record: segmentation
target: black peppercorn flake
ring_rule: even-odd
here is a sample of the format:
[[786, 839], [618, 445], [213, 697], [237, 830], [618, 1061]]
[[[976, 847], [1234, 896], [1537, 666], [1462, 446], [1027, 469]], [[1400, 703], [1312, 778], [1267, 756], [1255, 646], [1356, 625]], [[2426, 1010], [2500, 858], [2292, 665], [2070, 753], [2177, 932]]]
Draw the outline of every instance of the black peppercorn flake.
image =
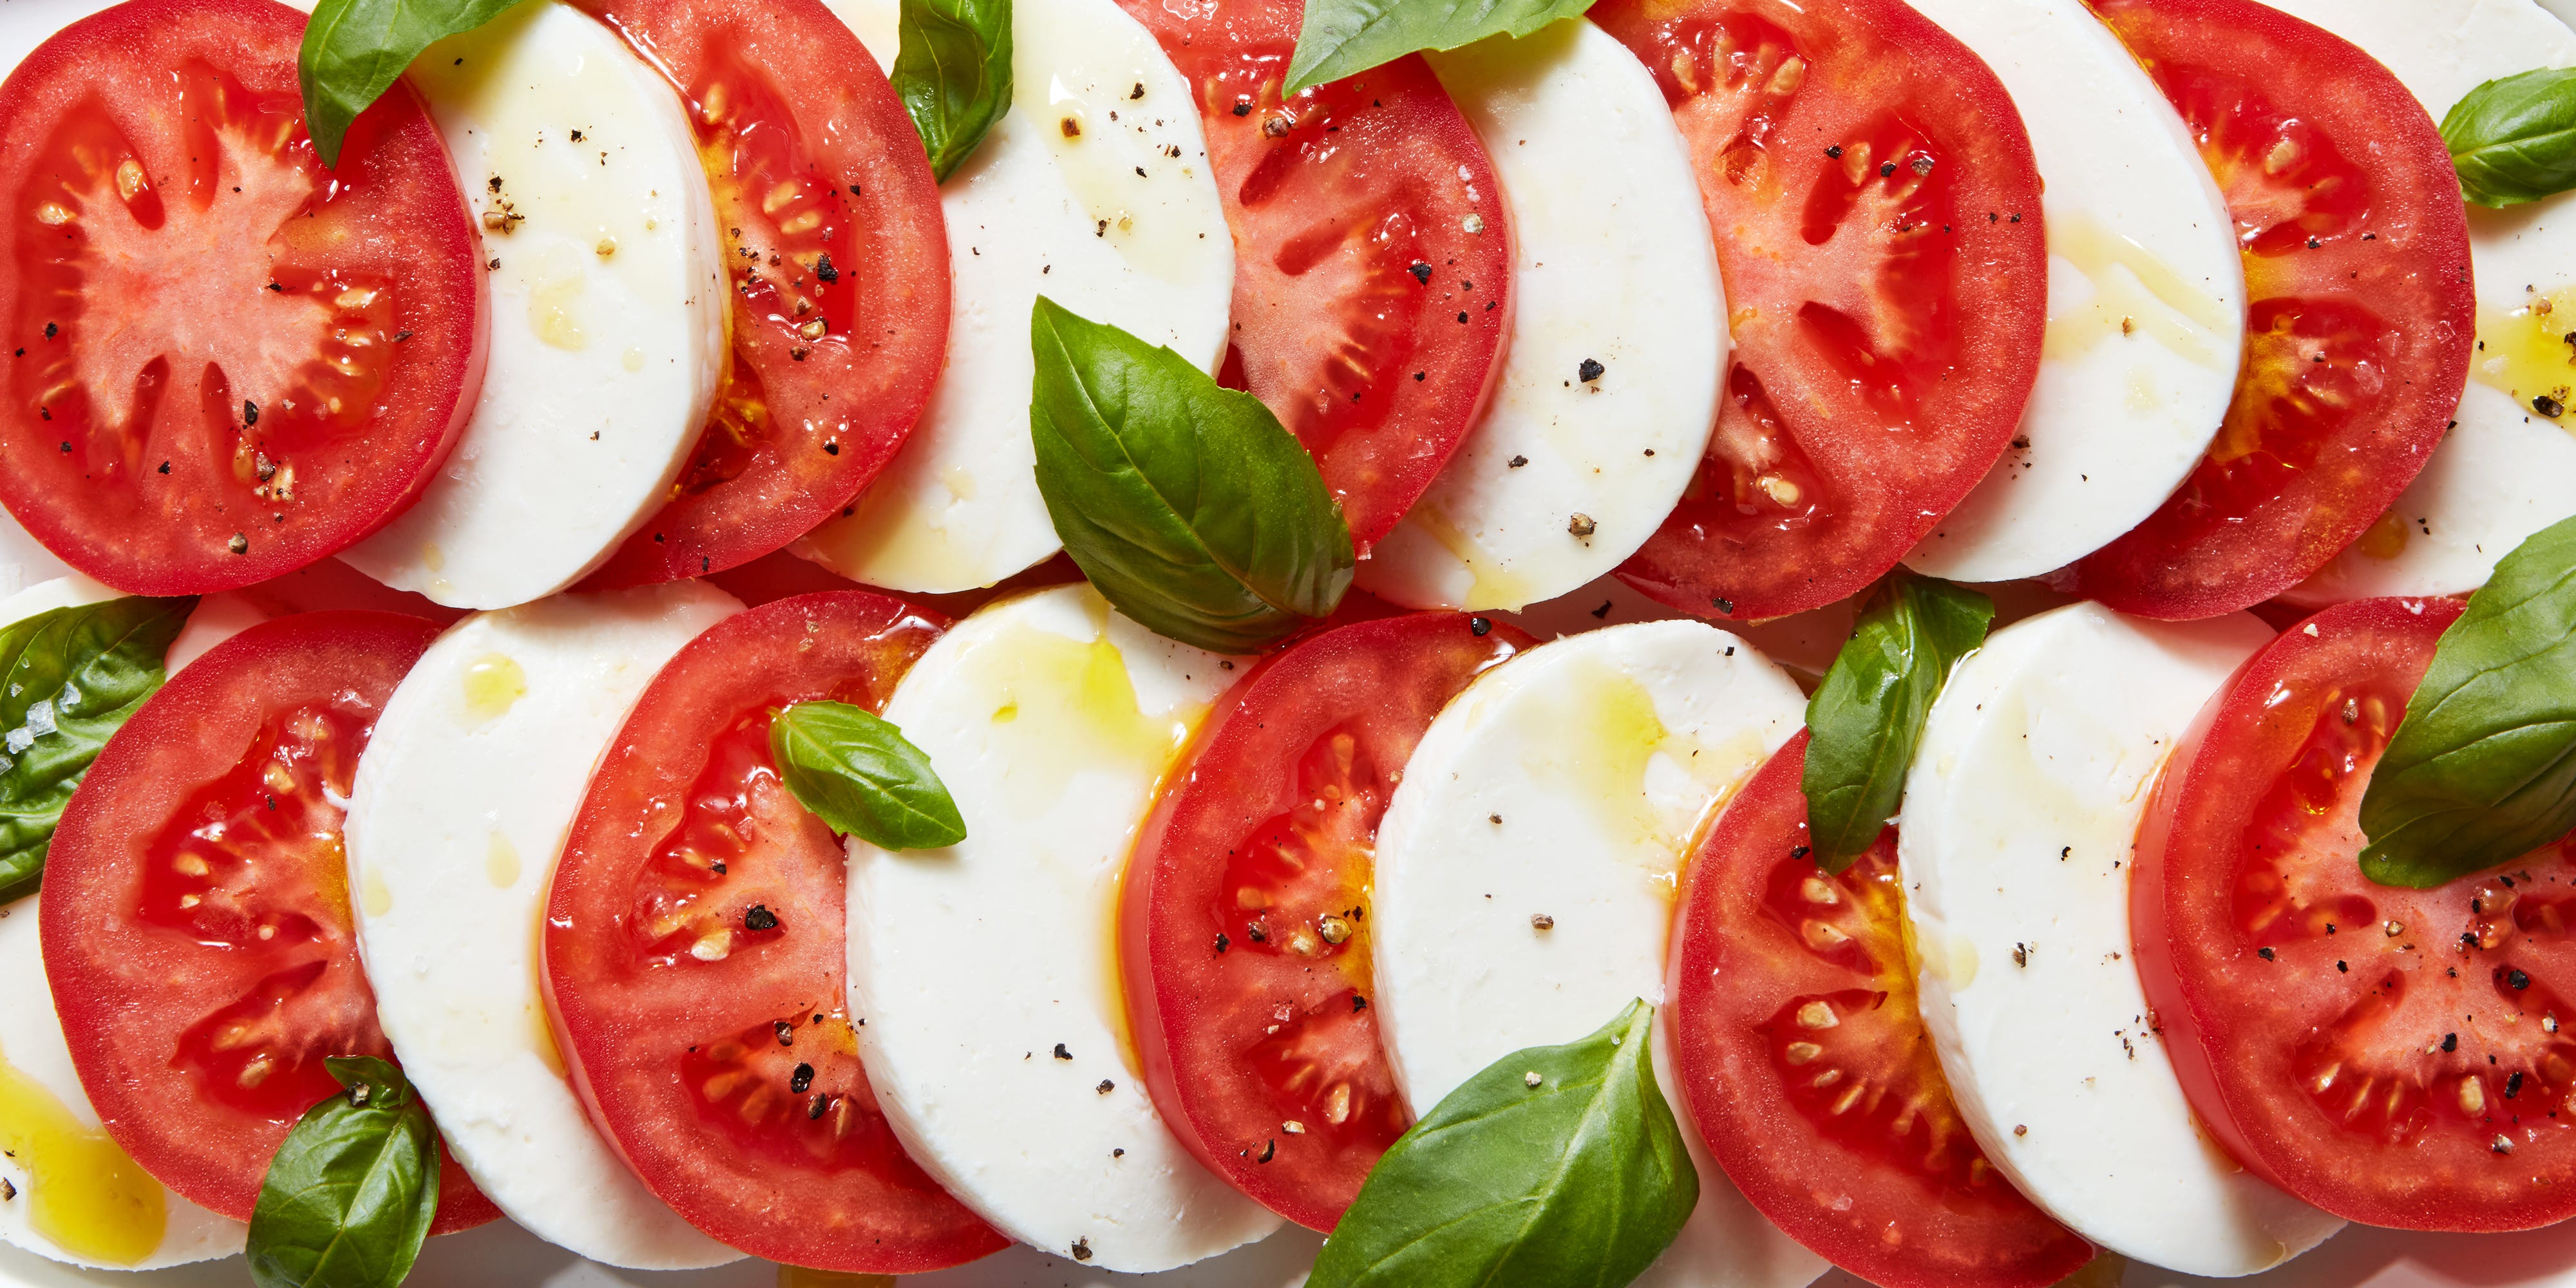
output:
[[754, 931], [768, 931], [779, 927], [780, 921], [776, 914], [763, 905], [756, 904], [747, 910], [744, 916], [744, 924], [747, 929]]

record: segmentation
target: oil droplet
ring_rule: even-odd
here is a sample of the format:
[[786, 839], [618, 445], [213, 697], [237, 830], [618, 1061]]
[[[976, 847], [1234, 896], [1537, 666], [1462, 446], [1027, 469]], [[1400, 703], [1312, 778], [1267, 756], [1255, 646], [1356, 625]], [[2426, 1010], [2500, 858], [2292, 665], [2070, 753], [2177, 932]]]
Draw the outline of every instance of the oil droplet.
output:
[[1404, 522], [1419, 529], [1449, 553], [1469, 573], [1470, 585], [1459, 607], [1468, 610], [1515, 611], [1527, 605], [1535, 596], [1529, 582], [1505, 568], [1434, 506], [1421, 503], [1405, 516]]
[[520, 857], [515, 847], [504, 834], [496, 830], [489, 833], [485, 866], [487, 877], [494, 888], [507, 889], [516, 884], [521, 872]]
[[960, 501], [972, 501], [976, 494], [976, 483], [973, 474], [961, 465], [950, 465], [940, 472], [940, 481], [952, 497]]
[[424, 565], [433, 573], [443, 571], [444, 561], [443, 550], [435, 543], [423, 543], [421, 554]]
[[647, 358], [640, 348], [630, 347], [624, 353], [621, 360], [623, 369], [631, 374], [643, 371]]
[[544, 344], [566, 350], [580, 350], [586, 346], [586, 336], [575, 310], [587, 284], [583, 266], [572, 260], [569, 248], [552, 244], [543, 252], [529, 293], [528, 312], [530, 327]]
[[[2526, 414], [2539, 417], [2532, 400], [2546, 396], [2565, 406], [2576, 392], [2576, 346], [2565, 338], [2576, 333], [2576, 286], [2553, 293], [2529, 295], [2523, 307], [2506, 312], [2480, 303], [2477, 314], [2477, 344], [2471, 367], [2473, 378], [2508, 395]], [[2556, 418], [2556, 423], [2576, 433], [2576, 416]]]
[[528, 961], [532, 975], [528, 997], [523, 1009], [529, 1025], [530, 1050], [555, 1077], [566, 1077], [567, 1069], [553, 1032], [544, 999], [549, 985], [544, 976], [543, 940], [547, 922], [540, 909], [528, 918], [531, 934]]
[[167, 1221], [165, 1191], [126, 1154], [103, 1129], [87, 1127], [45, 1086], [0, 1059], [0, 1144], [26, 1172], [29, 1222], [36, 1232], [68, 1252], [100, 1263], [131, 1266], [142, 1261], [160, 1247]]
[[2412, 534], [2406, 520], [2393, 510], [2382, 515], [2355, 543], [2354, 548], [2363, 556], [2384, 561], [2395, 559], [2406, 549]]
[[2053, 300], [2043, 348], [2044, 358], [2059, 360], [2077, 359], [2113, 337], [2145, 336], [2188, 361], [2213, 368], [2237, 356], [2215, 342], [2229, 328], [2225, 307], [2134, 241], [2087, 216], [2050, 211], [2046, 227], [2052, 274], [2063, 264], [2092, 284], [2091, 298], [2061, 312]]
[[1758, 737], [1748, 732], [1722, 746], [1710, 746], [1663, 724], [1649, 691], [1636, 680], [1595, 660], [1587, 660], [1546, 690], [1533, 691], [1516, 704], [1510, 718], [1521, 727], [1530, 773], [1540, 782], [1561, 782], [1597, 812], [1604, 833], [1645, 871], [1658, 892], [1669, 899], [1677, 892], [1680, 870], [1700, 830], [1764, 754]]
[[389, 889], [379, 873], [371, 868], [363, 874], [361, 884], [361, 901], [364, 912], [371, 917], [383, 917], [391, 911], [392, 897]]
[[1097, 604], [1102, 629], [1087, 641], [1017, 623], [967, 655], [968, 681], [988, 697], [1000, 759], [1013, 782], [1012, 799], [1033, 815], [1045, 812], [1059, 800], [1075, 775], [1087, 769], [1125, 770], [1158, 780], [1204, 713], [1203, 707], [1152, 715], [1142, 711], [1122, 653], [1106, 632], [1106, 603]]
[[486, 654], [469, 665], [463, 678], [463, 693], [466, 715], [471, 723], [486, 723], [507, 713], [527, 691], [524, 671], [515, 660], [504, 654]]

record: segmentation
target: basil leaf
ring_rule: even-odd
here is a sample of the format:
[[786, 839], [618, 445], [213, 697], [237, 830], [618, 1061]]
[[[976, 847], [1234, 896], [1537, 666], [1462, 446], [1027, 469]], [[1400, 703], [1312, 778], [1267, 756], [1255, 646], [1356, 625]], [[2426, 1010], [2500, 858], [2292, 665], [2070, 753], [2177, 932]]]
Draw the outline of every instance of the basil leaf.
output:
[[1828, 873], [1838, 873], [1871, 847], [1901, 804], [1904, 777], [1935, 698], [1955, 665], [1984, 642], [1995, 608], [1986, 595], [1899, 569], [1862, 606], [1855, 629], [1810, 699], [1806, 716], [1811, 735], [1802, 777], [1816, 862]]
[[2359, 858], [2363, 874], [2377, 883], [2426, 889], [2513, 860], [2576, 830], [2576, 518], [2538, 532], [2499, 562], [2495, 573], [2444, 635], [2363, 795], [2358, 821], [2368, 841]]
[[923, 140], [935, 177], [944, 182], [1009, 110], [1013, 91], [1012, 0], [900, 0], [900, 43], [890, 78]]
[[165, 682], [165, 653], [183, 625], [196, 600], [128, 598], [53, 610], [0, 628], [0, 744], [0, 904], [20, 898], [37, 890], [51, 839], [63, 809], [107, 739]]
[[1032, 342], [1036, 368], [1031, 415], [1038, 485], [1066, 551], [1102, 594], [1127, 617], [1169, 638], [1221, 653], [1252, 653], [1332, 611], [1352, 581], [1355, 558], [1350, 532], [1310, 456], [1255, 397], [1223, 387], [1170, 349], [1152, 347], [1120, 329], [1083, 320], [1041, 295], [1032, 312]]
[[309, 130], [324, 165], [335, 167], [350, 123], [384, 94], [427, 46], [442, 38], [476, 29], [515, 5], [519, 0], [321, 0], [311, 11], [297, 66]]
[[1418, 51], [1451, 49], [1499, 34], [1523, 36], [1562, 19], [1586, 13], [1595, 0], [1307, 0], [1300, 34], [1289, 69], [1284, 94], [1294, 94], [1321, 83], [1341, 79]]
[[371, 1057], [331, 1057], [325, 1064], [348, 1091], [329, 1097], [306, 1112], [281, 1145], [268, 1167], [249, 1227], [247, 1254], [252, 1279], [261, 1288], [394, 1288], [407, 1276], [427, 1235], [437, 1208], [439, 1185], [438, 1140], [428, 1112], [394, 1064]]
[[770, 746], [784, 783], [797, 800], [840, 834], [857, 836], [886, 850], [942, 848], [963, 841], [967, 834], [960, 812], [923, 751], [904, 738], [896, 726], [861, 708], [837, 702], [813, 701], [791, 704], [771, 721]]
[[2576, 187], [2576, 69], [2551, 68], [2527, 72], [2481, 84], [2451, 108], [2440, 127], [2468, 202], [2487, 207], [2504, 207], [2538, 200]]
[[1527, 1049], [1507, 1056], [1458, 1087], [1400, 1139], [1379, 1162], [1317, 1257], [1308, 1288], [1484, 1288], [1491, 1285], [1623, 1285], [1645, 1270], [1676, 1237], [1697, 1201], [1699, 1184], [1679, 1127], [1653, 1076], [1650, 1051], [1653, 1010], [1640, 999], [1595, 1034], [1570, 1045]]

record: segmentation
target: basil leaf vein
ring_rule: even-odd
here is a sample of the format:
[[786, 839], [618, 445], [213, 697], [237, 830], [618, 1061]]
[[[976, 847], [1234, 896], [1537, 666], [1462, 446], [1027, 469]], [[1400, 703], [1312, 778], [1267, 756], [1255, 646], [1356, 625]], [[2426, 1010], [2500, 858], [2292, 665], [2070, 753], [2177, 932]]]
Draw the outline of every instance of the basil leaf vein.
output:
[[1502, 1284], [1625, 1284], [1644, 1271], [1676, 1237], [1697, 1201], [1699, 1182], [1679, 1126], [1655, 1079], [1651, 1059], [1652, 1008], [1640, 999], [1602, 1029], [1571, 1045], [1521, 1050], [1486, 1068], [1448, 1095], [1387, 1152], [1319, 1254], [1309, 1288], [1465, 1288]]
[[861, 708], [837, 702], [811, 701], [790, 705], [773, 719], [770, 731], [771, 752], [791, 795], [835, 830], [889, 850], [940, 848], [958, 843], [968, 835], [959, 810], [925, 754], [889, 722]]
[[1809, 703], [1806, 716], [1811, 738], [1800, 783], [1807, 799], [1814, 858], [1827, 873], [1839, 873], [1873, 845], [1901, 803], [1904, 778], [1933, 703], [1952, 668], [1984, 641], [1995, 610], [1991, 598], [1938, 579], [1921, 577], [1899, 569], [1864, 603], [1852, 637], [1838, 654]]
[[0, 741], [0, 904], [36, 892], [58, 818], [105, 742], [165, 682], [165, 655], [196, 601], [131, 597], [53, 610], [0, 628]]
[[2449, 111], [2439, 126], [2468, 202], [2498, 208], [2535, 201], [2576, 187], [2576, 69], [2545, 68], [2485, 82], [2474, 89]]
[[935, 177], [944, 182], [1007, 112], [1013, 96], [1012, 0], [900, 0], [900, 43], [890, 78], [925, 145]]
[[1321, 83], [1341, 79], [1418, 51], [1451, 49], [1499, 34], [1524, 36], [1554, 22], [1586, 13], [1595, 0], [1308, 0], [1283, 93], [1292, 95]]
[[252, 1278], [259, 1288], [395, 1288], [407, 1276], [435, 1217], [439, 1187], [438, 1142], [429, 1114], [394, 1064], [371, 1057], [331, 1057], [325, 1064], [346, 1089], [308, 1110], [280, 1146], [268, 1167], [249, 1227], [247, 1255]]
[[1253, 653], [1332, 611], [1352, 581], [1355, 557], [1351, 535], [1312, 458], [1257, 398], [1225, 388], [1170, 349], [1154, 347], [1115, 327], [1086, 321], [1041, 295], [1032, 312], [1032, 346], [1036, 368], [1031, 417], [1038, 486], [1066, 551], [1105, 597], [1130, 619], [1169, 638], [1220, 653]]
[[312, 11], [299, 54], [298, 71], [309, 131], [324, 164], [335, 168], [350, 124], [390, 88], [422, 51], [436, 40], [478, 28], [516, 4], [519, 0], [321, 0]]

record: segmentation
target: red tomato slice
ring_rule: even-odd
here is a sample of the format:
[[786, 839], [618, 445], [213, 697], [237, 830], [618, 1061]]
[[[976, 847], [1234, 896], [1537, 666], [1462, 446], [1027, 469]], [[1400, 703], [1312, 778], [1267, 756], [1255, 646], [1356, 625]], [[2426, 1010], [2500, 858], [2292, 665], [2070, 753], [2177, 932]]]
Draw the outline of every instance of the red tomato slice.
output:
[[1122, 886], [1120, 959], [1131, 1019], [1149, 1090], [1164, 1121], [1206, 1167], [1286, 1218], [1329, 1232], [1375, 1163], [1412, 1122], [1376, 1033], [1366, 911], [1376, 829], [1413, 749], [1438, 712], [1479, 674], [1536, 643], [1517, 628], [1463, 615], [1423, 613], [1366, 621], [1325, 631], [1263, 661], [1231, 689], [1144, 825]]
[[[203, 1207], [241, 1220], [251, 1217], [269, 1160], [301, 1114], [341, 1089], [323, 1062], [341, 1054], [392, 1058], [357, 951], [340, 828], [356, 765], [386, 698], [439, 631], [435, 623], [394, 613], [308, 613], [254, 625], [176, 674], [104, 747], [65, 812], [50, 846], [40, 918], [47, 976], [81, 1082], [108, 1131], [154, 1178]], [[442, 1159], [436, 1233], [471, 1228], [500, 1215], [449, 1156]]]
[[1499, 371], [1512, 316], [1511, 238], [1500, 184], [1482, 143], [1424, 61], [1412, 56], [1283, 100], [1281, 89], [1302, 21], [1301, 0], [1217, 0], [1189, 5], [1121, 0], [1197, 88], [1204, 129], [1237, 256], [1232, 344], [1223, 380], [1257, 395], [1313, 454], [1363, 553], [1388, 533], [1429, 486], [1478, 419]]
[[[1808, 737], [1803, 731], [1768, 761], [1724, 812], [1686, 874], [1671, 955], [1670, 1029], [1677, 1082], [1710, 1150], [1748, 1200], [1792, 1237], [1845, 1270], [1887, 1288], [2039, 1288], [2065, 1279], [2093, 1256], [2092, 1247], [2034, 1206], [1984, 1156], [1956, 1107], [1917, 1007], [1894, 828], [1840, 875], [1825, 876], [1809, 856], [1807, 810], [1800, 783]], [[1837, 1023], [1800, 1022], [1819, 1007]]]
[[845, 1002], [845, 866], [841, 841], [783, 788], [769, 751], [768, 727], [777, 710], [795, 701], [829, 699], [879, 711], [899, 678], [947, 623], [876, 593], [840, 592], [785, 598], [723, 621], [683, 649], [648, 686], [597, 770], [555, 870], [543, 943], [545, 979], [574, 1084], [607, 1136], [652, 1191], [703, 1232], [754, 1256], [822, 1270], [905, 1275], [959, 1264], [995, 1252], [1007, 1242], [944, 1192], [905, 1153], [875, 1104]]
[[2302, 1200], [2352, 1221], [2403, 1228], [2493, 1232], [2541, 1226], [2576, 1214], [2576, 1035], [2559, 1031], [2576, 1017], [2576, 837], [2494, 871], [2423, 891], [2373, 885], [2359, 871], [2359, 799], [2444, 631], [2462, 610], [2457, 601], [2377, 599], [2337, 606], [2278, 636], [2214, 698], [2177, 751], [2141, 832], [2131, 905], [2140, 972], [2197, 1115], [2237, 1159]]
[[11, 214], [0, 226], [0, 346], [10, 352], [0, 424], [0, 502], [49, 549], [82, 571], [130, 593], [173, 596], [237, 588], [316, 562], [370, 534], [417, 497], [469, 417], [483, 377], [488, 313], [478, 240], [440, 135], [412, 90], [399, 83], [353, 124], [337, 171], [323, 168], [304, 129], [296, 66], [305, 18], [266, 0], [136, 0], [69, 26], [37, 49], [0, 88], [0, 188]]
[[2465, 384], [2475, 329], [2465, 210], [2447, 148], [2416, 98], [2384, 67], [2348, 42], [2252, 0], [2090, 0], [2185, 118], [2238, 226], [2250, 301], [2245, 349], [2235, 396], [2214, 444], [2179, 490], [2140, 527], [2074, 566], [2073, 589], [2123, 611], [2177, 621], [2249, 608], [2304, 581], [2373, 524], [2420, 471], [2445, 432]]
[[945, 359], [951, 306], [948, 248], [935, 178], [908, 114], [872, 56], [820, 0], [575, 0], [673, 79], [696, 131], [720, 226], [726, 228], [732, 355], [713, 413], [667, 505], [584, 583], [591, 590], [660, 582], [724, 570], [780, 548], [847, 505], [891, 460], [925, 407]]
[[1665, 90], [1698, 170], [1727, 292], [1735, 350], [1716, 429], [1700, 472], [1671, 517], [1618, 575], [1663, 603], [1695, 615], [1752, 620], [1788, 615], [1847, 598], [1896, 565], [1987, 472], [2011, 439], [2036, 378], [2045, 324], [2046, 260], [2038, 174], [2022, 121], [2007, 91], [1974, 53], [1898, 0], [1801, 5], [1785, 0], [1605, 0], [1590, 17], [1637, 53]]

